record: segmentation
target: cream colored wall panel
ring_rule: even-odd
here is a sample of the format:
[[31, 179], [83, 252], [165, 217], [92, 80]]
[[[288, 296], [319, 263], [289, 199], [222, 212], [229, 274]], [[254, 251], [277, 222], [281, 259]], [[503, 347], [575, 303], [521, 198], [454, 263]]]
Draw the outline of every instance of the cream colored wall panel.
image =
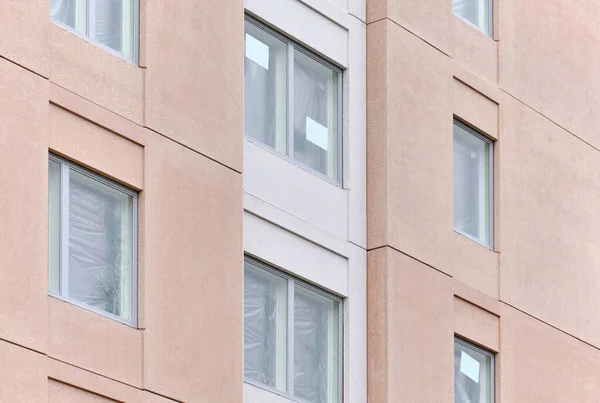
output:
[[144, 111], [143, 101], [144, 87], [144, 71], [135, 65], [120, 58], [76, 35], [48, 21], [50, 48], [50, 68], [49, 77], [52, 82], [130, 120], [143, 125]]
[[48, 401], [47, 394], [46, 360], [45, 356], [22, 347], [4, 341], [0, 341], [0, 364], [3, 369], [0, 373], [0, 402], [21, 403], [44, 402]]
[[242, 168], [243, 96], [243, 0], [210, 1], [199, 4], [193, 1], [179, 2], [175, 8], [171, 0], [146, 1], [145, 18], [146, 35], [145, 54], [147, 69], [145, 100], [146, 104], [146, 126], [239, 172]]
[[93, 170], [137, 189], [144, 189], [144, 151], [143, 147], [117, 134], [107, 130], [66, 110], [51, 104], [50, 109], [50, 127], [49, 146], [51, 150]]
[[122, 324], [111, 319], [65, 302], [48, 295], [48, 355], [57, 359], [130, 385], [142, 387], [142, 335], [141, 331]]
[[499, 136], [499, 105], [459, 80], [455, 79], [453, 82], [454, 106], [454, 115], [487, 136], [496, 141]]
[[47, 78], [49, 69], [48, 63], [49, 57], [48, 46], [49, 42], [48, 35], [48, 23], [50, 16], [50, 2], [46, 0], [32, 0], [28, 1], [4, 1], [0, 10], [0, 56]]
[[4, 59], [0, 59], [0, 149], [2, 153], [2, 162], [0, 166], [0, 192], [2, 203], [0, 211], [0, 284], [0, 338], [44, 353], [47, 345], [46, 297], [48, 288], [47, 269], [47, 214], [48, 198], [47, 194], [48, 178], [47, 142], [48, 136], [48, 86], [44, 79]]
[[145, 230], [145, 247], [141, 283], [144, 290], [144, 389], [181, 401], [230, 402], [242, 401], [242, 394], [242, 184], [241, 175], [162, 136], [150, 136], [146, 151]]
[[48, 402], [51, 403], [119, 403], [115, 400], [113, 400], [70, 385], [50, 379], [48, 381]]
[[501, 337], [501, 363], [498, 378], [501, 382], [500, 393], [502, 402], [534, 402], [557, 403], [571, 402], [586, 403], [597, 403], [600, 392], [600, 380], [598, 376], [598, 368], [600, 364], [600, 351], [560, 331], [504, 304], [501, 321], [502, 330]]
[[597, 241], [600, 237], [600, 212], [595, 207], [600, 197], [600, 160], [596, 150], [517, 101], [505, 102], [505, 111], [502, 115], [502, 139], [499, 143], [501, 159], [500, 218], [502, 225], [501, 282], [501, 299], [523, 311], [595, 346], [600, 347], [600, 321], [596, 319], [600, 306], [598, 295], [600, 288], [600, 274], [598, 267], [600, 252]]
[[499, 2], [500, 44], [500, 86], [510, 94], [558, 124], [597, 147], [600, 147], [600, 135], [597, 128], [600, 124], [600, 109], [596, 107], [600, 102], [600, 31], [598, 23], [600, 19], [600, 3], [594, 0], [582, 0], [572, 7], [560, 0], [549, 0], [542, 3], [518, 0], [503, 0]]
[[454, 315], [455, 325], [454, 330], [456, 334], [464, 338], [489, 350], [497, 352], [500, 348], [499, 343], [500, 324], [499, 317], [476, 306], [467, 301], [454, 297]]

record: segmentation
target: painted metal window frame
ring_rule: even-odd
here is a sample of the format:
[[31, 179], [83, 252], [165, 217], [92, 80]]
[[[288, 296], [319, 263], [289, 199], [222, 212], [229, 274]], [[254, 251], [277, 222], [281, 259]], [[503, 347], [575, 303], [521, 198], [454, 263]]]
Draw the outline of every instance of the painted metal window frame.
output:
[[[277, 154], [278, 155], [310, 172], [323, 179], [339, 187], [343, 187], [343, 74], [343, 70], [339, 67], [318, 56], [303, 46], [268, 26], [246, 12], [245, 17], [245, 21], [254, 25], [268, 34], [283, 42], [287, 45], [287, 51], [286, 120], [287, 121], [286, 128], [286, 153], [284, 154], [273, 148], [249, 136], [243, 135], [247, 140]], [[336, 180], [295, 159], [293, 155], [294, 125], [293, 115], [294, 105], [294, 54], [297, 51], [332, 70], [338, 77], [337, 96], [338, 100], [337, 111], [337, 137], [337, 170], [338, 174]]]
[[494, 37], [494, 11], [493, 7], [494, 5], [493, 0], [487, 0], [489, 9], [489, 18], [488, 16], [489, 22], [488, 20], [489, 28], [489, 32], [487, 32], [483, 30], [479, 26], [460, 15], [453, 13], [456, 16], [467, 23], [474, 27], [481, 32], [492, 38]]
[[306, 403], [307, 401], [293, 394], [294, 380], [294, 291], [297, 286], [302, 287], [322, 296], [338, 303], [338, 351], [337, 394], [338, 398], [336, 403], [341, 403], [343, 399], [343, 336], [344, 330], [343, 326], [344, 306], [342, 298], [315, 286], [292, 275], [276, 268], [252, 256], [244, 254], [244, 263], [248, 263], [259, 269], [264, 270], [287, 281], [287, 307], [286, 322], [287, 330], [286, 353], [286, 362], [287, 366], [286, 375], [286, 390], [285, 392], [251, 379], [244, 378], [244, 382], [295, 401]]
[[119, 57], [124, 60], [136, 65], [139, 65], [140, 32], [140, 0], [133, 0], [133, 58], [127, 58], [120, 52], [94, 39], [95, 33], [95, 20], [96, 0], [86, 0], [86, 35], [69, 26], [51, 17], [50, 16], [50, 21], [56, 25], [112, 54]]
[[456, 118], [453, 119], [453, 127], [457, 126], [479, 139], [485, 142], [490, 146], [489, 153], [489, 180], [488, 178], [489, 186], [489, 220], [490, 224], [489, 233], [489, 244], [465, 232], [458, 229], [453, 226], [454, 231], [486, 247], [491, 250], [494, 250], [494, 141], [482, 134], [478, 131], [467, 124]]
[[495, 358], [496, 354], [493, 352], [485, 349], [467, 341], [455, 334], [454, 340], [455, 344], [457, 343], [474, 351], [484, 355], [490, 358], [490, 391], [491, 403], [495, 403], [495, 385], [496, 381], [495, 376]]
[[[90, 311], [132, 327], [137, 328], [138, 302], [138, 192], [122, 185], [66, 159], [53, 154], [49, 154], [49, 160], [60, 164], [61, 169], [60, 180], [59, 221], [59, 293], [47, 289], [49, 295]], [[132, 250], [132, 294], [131, 298], [132, 310], [132, 320], [128, 321], [118, 316], [69, 297], [68, 293], [69, 273], [68, 261], [69, 251], [69, 231], [68, 220], [69, 198], [69, 173], [70, 169], [102, 184], [133, 197], [132, 225], [133, 229]]]

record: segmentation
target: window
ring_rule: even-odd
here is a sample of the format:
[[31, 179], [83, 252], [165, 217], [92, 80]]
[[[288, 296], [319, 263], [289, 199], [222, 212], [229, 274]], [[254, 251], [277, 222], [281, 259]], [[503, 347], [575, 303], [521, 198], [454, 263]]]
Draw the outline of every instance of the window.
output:
[[313, 403], [336, 403], [341, 401], [341, 357], [342, 301], [338, 298], [250, 258], [246, 257], [244, 268], [244, 374], [246, 381]]
[[454, 389], [455, 403], [494, 403], [494, 354], [490, 352], [477, 347], [459, 338], [455, 338], [454, 349]]
[[244, 100], [244, 131], [246, 136], [274, 149], [299, 163], [323, 175], [335, 183], [340, 183], [341, 173], [341, 71], [278, 34], [247, 17], [245, 25]]
[[478, 28], [483, 32], [489, 35], [492, 35], [492, 0], [453, 0], [453, 12]]
[[52, 20], [89, 39], [90, 41], [109, 49], [114, 53], [127, 60], [135, 62], [137, 52], [138, 10], [139, 0], [50, 0], [50, 14]]
[[492, 247], [492, 213], [493, 144], [491, 141], [460, 122], [454, 121], [454, 181], [453, 185], [454, 205], [454, 229], [464, 235], [490, 248]]
[[51, 155], [49, 159], [49, 238], [49, 268], [48, 277], [50, 294], [78, 305], [131, 325], [136, 324], [137, 280], [137, 193], [61, 158]]

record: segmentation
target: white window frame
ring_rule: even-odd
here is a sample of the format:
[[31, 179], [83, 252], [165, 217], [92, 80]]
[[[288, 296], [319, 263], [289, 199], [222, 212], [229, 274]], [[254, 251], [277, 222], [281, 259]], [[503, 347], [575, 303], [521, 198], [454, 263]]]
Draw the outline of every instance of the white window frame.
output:
[[495, 382], [496, 384], [495, 375], [495, 358], [496, 354], [494, 352], [490, 351], [471, 343], [457, 335], [454, 336], [454, 342], [466, 347], [483, 355], [490, 358], [490, 387], [491, 403], [495, 403]]
[[111, 48], [95, 39], [95, 20], [96, 0], [86, 0], [86, 33], [79, 32], [74, 28], [59, 21], [50, 16], [50, 21], [56, 25], [66, 30], [116, 56], [133, 64], [138, 65], [139, 63], [139, 28], [140, 12], [139, 8], [140, 4], [140, 0], [133, 0], [133, 39], [133, 58], [128, 58], [123, 55], [123, 53]]
[[[59, 212], [59, 292], [54, 292], [48, 287], [48, 295], [54, 297], [135, 328], [137, 328], [138, 300], [138, 196], [137, 192], [68, 160], [53, 154], [49, 154], [49, 160], [60, 164], [60, 189]], [[70, 169], [105, 185], [113, 188], [133, 198], [132, 219], [132, 256], [132, 293], [131, 297], [132, 313], [132, 319], [129, 321], [111, 313], [69, 297], [69, 290], [68, 286], [69, 276], [68, 266], [69, 244], [68, 202], [69, 198], [69, 173]]]
[[456, 16], [467, 23], [474, 27], [481, 32], [492, 38], [493, 38], [494, 34], [494, 11], [493, 7], [494, 3], [492, 2], [495, 0], [487, 0], [489, 9], [489, 22], [488, 20], [489, 28], [489, 32], [484, 31], [481, 27], [470, 21], [462, 16], [455, 13], [452, 13]]
[[[286, 143], [286, 154], [282, 153], [275, 148], [263, 143], [258, 140], [244, 134], [245, 139], [250, 142], [275, 153], [280, 156], [337, 186], [342, 188], [343, 177], [343, 70], [337, 66], [325, 60], [299, 44], [261, 22], [252, 16], [246, 13], [245, 16], [245, 21], [254, 25], [268, 34], [283, 42], [287, 45], [287, 59], [286, 114], [285, 119], [287, 123], [285, 133]], [[294, 122], [293, 118], [294, 104], [294, 51], [300, 52], [308, 57], [330, 69], [338, 75], [337, 86], [337, 138], [337, 178], [334, 179], [295, 159], [293, 146], [294, 136]]]
[[343, 379], [343, 299], [329, 292], [323, 290], [297, 278], [292, 275], [277, 269], [262, 261], [250, 255], [244, 254], [244, 265], [247, 261], [255, 267], [277, 276], [287, 281], [287, 299], [286, 326], [287, 330], [286, 353], [286, 391], [282, 391], [251, 379], [247, 379], [244, 374], [244, 382], [295, 401], [302, 402], [307, 401], [293, 394], [294, 382], [294, 293], [295, 287], [302, 287], [308, 290], [338, 303], [338, 331], [337, 374], [337, 403], [342, 403], [343, 399], [342, 397], [343, 391], [342, 387]]
[[[482, 134], [475, 129], [455, 117], [453, 123], [453, 130], [456, 125], [470, 134], [483, 141], [489, 145], [489, 176], [488, 180], [489, 184], [488, 196], [489, 202], [489, 244], [453, 226], [454, 231], [492, 250], [494, 247], [494, 141], [493, 141]], [[453, 141], [453, 154], [454, 152], [454, 139]], [[482, 217], [480, 216], [480, 224], [482, 221]]]

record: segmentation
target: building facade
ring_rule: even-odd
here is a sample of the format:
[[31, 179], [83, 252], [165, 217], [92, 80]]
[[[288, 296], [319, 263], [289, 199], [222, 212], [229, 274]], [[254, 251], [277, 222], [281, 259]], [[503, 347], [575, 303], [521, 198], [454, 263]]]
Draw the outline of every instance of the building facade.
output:
[[594, 319], [600, 305], [599, 230], [593, 206], [600, 193], [600, 141], [593, 131], [600, 118], [593, 105], [600, 99], [600, 31], [596, 28], [600, 10], [593, 0], [530, 2], [518, 0], [228, 0], [217, 1], [115, 0], [26, 0], [0, 4], [0, 142], [4, 157], [0, 169], [0, 363], [0, 403], [103, 403], [118, 402], [371, 403], [412, 402], [435, 403], [597, 402], [600, 391], [600, 320]]

